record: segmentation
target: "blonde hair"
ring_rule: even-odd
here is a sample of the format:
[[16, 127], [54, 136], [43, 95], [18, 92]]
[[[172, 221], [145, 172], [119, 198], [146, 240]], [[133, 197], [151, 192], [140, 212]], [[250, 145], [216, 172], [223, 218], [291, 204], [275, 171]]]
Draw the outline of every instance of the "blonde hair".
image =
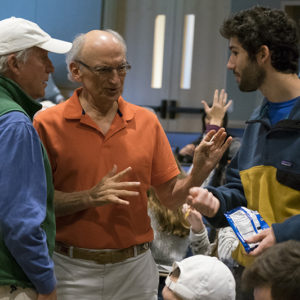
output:
[[[173, 211], [167, 208], [161, 204], [154, 189], [152, 187], [147, 191], [148, 197], [148, 207], [152, 210], [153, 214], [157, 221], [159, 227], [158, 230], [164, 232], [180, 237], [185, 237], [189, 235], [190, 228], [190, 224], [186, 220], [182, 211], [182, 206]], [[186, 175], [180, 166], [178, 161], [176, 160], [178, 166], [181, 172], [178, 176], [178, 178], [184, 178]]]

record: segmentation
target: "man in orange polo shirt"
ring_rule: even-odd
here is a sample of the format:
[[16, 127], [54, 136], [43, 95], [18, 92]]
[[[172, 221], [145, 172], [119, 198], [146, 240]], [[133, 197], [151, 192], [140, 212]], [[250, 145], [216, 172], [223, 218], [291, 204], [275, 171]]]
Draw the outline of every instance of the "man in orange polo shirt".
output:
[[58, 283], [58, 297], [64, 299], [129, 299], [157, 299], [158, 273], [148, 247], [154, 236], [147, 213], [147, 191], [150, 186], [154, 187], [162, 203], [172, 209], [183, 204], [191, 186], [200, 185], [217, 163], [230, 143], [231, 137], [226, 140], [226, 134], [222, 128], [216, 133], [210, 132], [195, 152], [193, 171], [186, 179], [176, 180], [179, 172], [166, 136], [157, 118], [152, 112], [127, 102], [121, 97], [125, 76], [130, 67], [126, 59], [126, 46], [124, 41], [116, 32], [95, 30], [78, 36], [73, 42], [73, 46], [67, 57], [70, 79], [83, 85], [67, 101], [38, 114], [35, 119], [35, 126], [48, 152], [52, 167], [55, 190], [55, 206], [57, 218], [57, 228], [55, 260]]

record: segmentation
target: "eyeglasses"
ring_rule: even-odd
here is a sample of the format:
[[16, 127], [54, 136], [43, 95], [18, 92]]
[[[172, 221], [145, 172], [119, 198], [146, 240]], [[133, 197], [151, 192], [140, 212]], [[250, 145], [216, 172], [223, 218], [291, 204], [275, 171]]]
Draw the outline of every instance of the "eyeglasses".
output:
[[102, 66], [92, 67], [86, 64], [80, 60], [76, 60], [74, 61], [80, 64], [98, 76], [108, 76], [112, 74], [113, 70], [116, 70], [117, 72], [120, 76], [124, 76], [131, 68], [131, 65], [127, 62], [120, 65], [116, 67]]

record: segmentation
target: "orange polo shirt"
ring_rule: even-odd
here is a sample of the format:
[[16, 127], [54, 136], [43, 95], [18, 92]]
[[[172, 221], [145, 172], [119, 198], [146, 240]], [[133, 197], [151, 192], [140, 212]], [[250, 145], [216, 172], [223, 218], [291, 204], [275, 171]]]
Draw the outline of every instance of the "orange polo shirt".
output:
[[180, 174], [167, 138], [155, 114], [144, 108], [126, 102], [121, 96], [118, 101], [119, 110], [115, 117], [107, 134], [103, 135], [98, 127], [88, 115], [84, 113], [78, 98], [79, 89], [77, 89], [71, 97], [65, 102], [50, 108], [37, 114], [34, 121], [34, 125], [40, 136], [47, 150], [52, 168], [55, 189], [64, 192], [72, 192], [90, 189], [96, 184], [117, 164], [118, 172], [130, 166], [133, 170], [128, 177], [122, 180], [140, 181], [142, 185], [138, 188], [141, 196], [126, 198], [130, 202], [129, 206], [113, 204], [87, 209], [71, 215], [57, 218], [57, 232], [56, 239], [67, 244], [80, 247], [94, 249], [119, 249], [153, 240], [153, 233], [147, 211], [147, 197], [146, 192], [150, 185], [157, 186]]

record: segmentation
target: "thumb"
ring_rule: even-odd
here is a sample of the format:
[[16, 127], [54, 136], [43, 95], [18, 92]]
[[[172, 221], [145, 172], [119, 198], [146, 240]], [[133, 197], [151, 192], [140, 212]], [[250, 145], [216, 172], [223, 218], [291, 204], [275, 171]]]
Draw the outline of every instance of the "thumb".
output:
[[206, 113], [209, 109], [209, 107], [206, 101], [204, 100], [203, 100], [200, 102], [204, 105], [203, 106]]
[[253, 243], [260, 242], [263, 238], [263, 232], [261, 232], [259, 233], [254, 235], [250, 237], [245, 240], [247, 243]]
[[227, 104], [225, 106], [226, 112], [231, 105], [232, 103], [232, 100], [229, 100]]
[[190, 187], [189, 193], [191, 196], [196, 197], [197, 196], [199, 191], [199, 187], [192, 187], [191, 189]]

